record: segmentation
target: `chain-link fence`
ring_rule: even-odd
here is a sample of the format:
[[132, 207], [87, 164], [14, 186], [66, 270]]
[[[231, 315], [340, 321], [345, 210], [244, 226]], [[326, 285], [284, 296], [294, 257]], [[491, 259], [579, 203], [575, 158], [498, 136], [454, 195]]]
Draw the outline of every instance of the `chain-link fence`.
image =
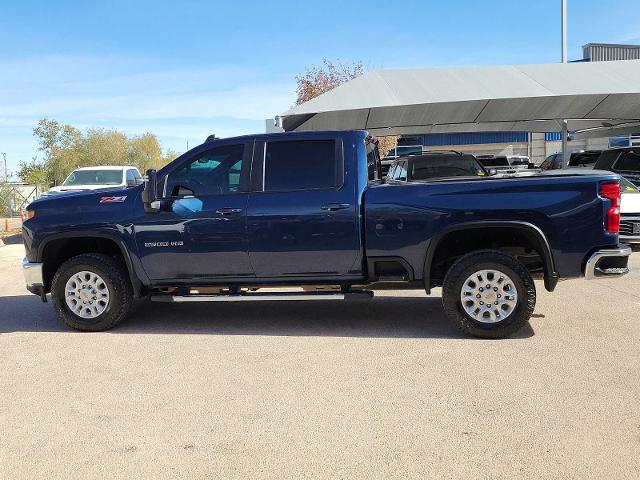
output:
[[18, 217], [22, 215], [27, 205], [34, 200], [39, 197], [42, 192], [40, 186], [18, 183], [0, 183], [0, 217]]

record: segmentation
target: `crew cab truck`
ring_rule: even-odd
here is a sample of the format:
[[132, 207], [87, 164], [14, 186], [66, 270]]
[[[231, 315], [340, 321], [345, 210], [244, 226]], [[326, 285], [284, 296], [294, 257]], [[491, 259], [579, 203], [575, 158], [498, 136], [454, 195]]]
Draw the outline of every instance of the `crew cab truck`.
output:
[[[611, 172], [577, 171], [546, 172], [522, 178], [502, 178], [478, 175], [428, 179], [420, 182], [383, 182], [375, 140], [364, 131], [328, 132], [264, 134], [206, 141], [158, 171], [148, 171], [146, 184], [127, 189], [76, 193], [36, 200], [29, 205], [23, 233], [26, 255], [23, 264], [28, 290], [46, 299], [49, 292], [60, 319], [73, 328], [92, 331], [109, 329], [125, 318], [135, 297], [167, 302], [339, 299], [371, 296], [371, 288], [381, 283], [399, 289], [441, 287], [445, 314], [457, 328], [474, 336], [492, 338], [508, 336], [522, 327], [532, 315], [536, 300], [535, 277], [543, 278], [546, 290], [553, 291], [559, 279], [613, 277], [626, 274], [630, 247], [618, 245], [620, 178]], [[264, 287], [295, 287], [268, 294]]]

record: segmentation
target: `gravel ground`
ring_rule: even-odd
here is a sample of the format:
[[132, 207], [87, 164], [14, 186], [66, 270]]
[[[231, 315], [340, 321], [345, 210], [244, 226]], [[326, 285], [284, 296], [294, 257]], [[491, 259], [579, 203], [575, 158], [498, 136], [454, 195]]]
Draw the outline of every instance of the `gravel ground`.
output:
[[639, 479], [640, 471], [640, 252], [632, 256], [633, 273], [620, 280], [562, 282], [551, 295], [538, 283], [539, 301], [531, 325], [516, 338], [496, 341], [475, 340], [457, 335], [444, 318], [439, 297], [426, 297], [422, 291], [383, 293], [375, 301], [173, 305], [138, 302], [129, 320], [111, 332], [89, 334], [70, 331], [58, 322], [51, 307], [25, 291], [19, 266], [21, 245], [0, 246], [0, 478], [111, 478], [370, 478]]

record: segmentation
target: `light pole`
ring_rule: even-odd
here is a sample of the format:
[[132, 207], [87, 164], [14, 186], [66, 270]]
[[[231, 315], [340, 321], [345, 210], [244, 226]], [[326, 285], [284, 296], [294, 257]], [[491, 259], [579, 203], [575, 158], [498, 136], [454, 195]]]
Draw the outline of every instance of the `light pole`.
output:
[[[562, 61], [563, 65], [567, 63], [567, 0], [561, 0], [561, 39]], [[566, 168], [570, 158], [568, 150], [568, 124], [566, 118], [562, 122], [561, 136], [562, 134], [562, 168]]]
[[3, 152], [2, 155], [3, 155], [4, 167], [4, 182], [7, 183], [8, 181], [7, 165], [6, 158], [6, 152]]

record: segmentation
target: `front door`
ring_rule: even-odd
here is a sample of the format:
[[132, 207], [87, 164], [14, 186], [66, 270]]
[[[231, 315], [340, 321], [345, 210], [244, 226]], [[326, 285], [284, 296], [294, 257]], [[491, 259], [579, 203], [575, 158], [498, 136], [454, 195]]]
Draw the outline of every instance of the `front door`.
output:
[[250, 144], [239, 143], [222, 145], [196, 150], [193, 155], [181, 162], [164, 177], [163, 195], [160, 212], [145, 214], [134, 226], [136, 242], [145, 271], [151, 280], [160, 281], [183, 279], [215, 280], [224, 277], [250, 277], [254, 275], [249, 261], [246, 228], [246, 213], [248, 197], [247, 190], [250, 159]]
[[252, 173], [253, 192], [249, 196], [247, 221], [250, 259], [257, 277], [284, 279], [288, 277], [342, 277], [361, 273], [361, 250], [358, 218], [359, 214], [355, 199], [355, 172], [343, 169], [345, 164], [341, 140], [331, 138], [323, 139], [316, 136], [311, 139], [283, 140], [256, 142]]

